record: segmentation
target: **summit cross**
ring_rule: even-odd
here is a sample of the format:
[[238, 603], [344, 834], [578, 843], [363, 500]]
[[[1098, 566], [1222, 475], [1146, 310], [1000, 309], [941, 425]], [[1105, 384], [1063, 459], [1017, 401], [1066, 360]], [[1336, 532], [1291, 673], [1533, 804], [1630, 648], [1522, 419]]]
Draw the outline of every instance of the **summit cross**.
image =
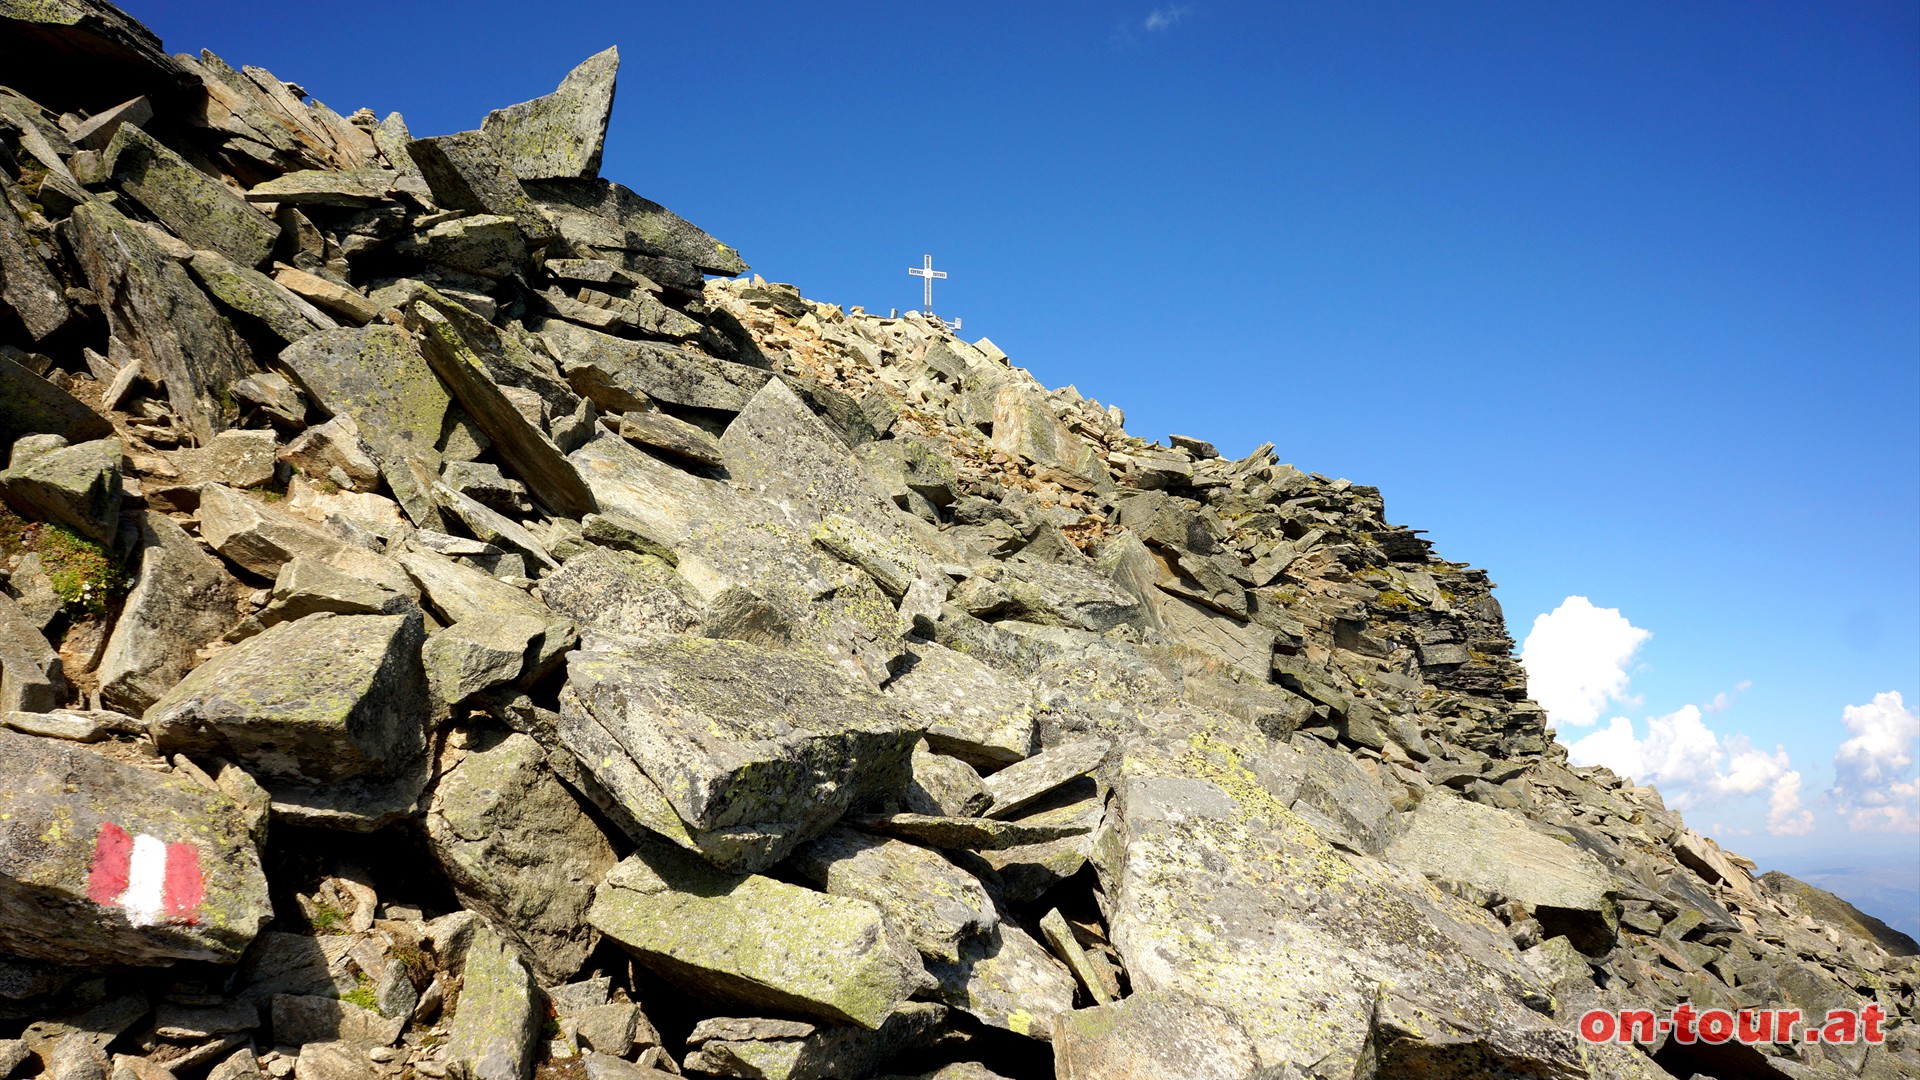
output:
[[948, 277], [947, 272], [933, 270], [932, 256], [926, 253], [923, 257], [923, 266], [919, 268], [910, 267], [908, 271], [910, 275], [925, 279], [923, 309], [926, 314], [932, 314], [932, 283], [934, 279], [944, 279]]

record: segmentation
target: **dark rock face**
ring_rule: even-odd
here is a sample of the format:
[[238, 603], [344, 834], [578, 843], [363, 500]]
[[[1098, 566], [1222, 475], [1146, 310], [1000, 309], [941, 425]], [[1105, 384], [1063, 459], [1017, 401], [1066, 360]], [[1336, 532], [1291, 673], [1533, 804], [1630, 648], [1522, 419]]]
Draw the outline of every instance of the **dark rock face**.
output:
[[[1388, 519], [1378, 490], [1293, 469], [1267, 445], [1236, 461], [1200, 438], [1131, 436], [1118, 410], [1039, 384], [987, 338], [969, 343], [925, 315], [883, 319], [751, 277], [735, 249], [599, 173], [619, 60], [613, 48], [588, 58], [551, 94], [491, 112], [474, 130], [415, 140], [400, 114], [342, 117], [267, 71], [164, 50], [148, 31], [96, 0], [0, 0], [0, 481], [23, 548], [0, 574], [0, 1075], [178, 1080], [674, 1076], [1307, 1080], [1920, 1075], [1914, 943], [1821, 891], [1769, 874], [1689, 829], [1653, 790], [1568, 764], [1527, 691], [1491, 582]], [[1667, 1009], [1881, 1009], [1886, 1041], [1713, 1046], [1670, 1039], [1583, 1045], [1576, 1022], [1589, 1009]]]

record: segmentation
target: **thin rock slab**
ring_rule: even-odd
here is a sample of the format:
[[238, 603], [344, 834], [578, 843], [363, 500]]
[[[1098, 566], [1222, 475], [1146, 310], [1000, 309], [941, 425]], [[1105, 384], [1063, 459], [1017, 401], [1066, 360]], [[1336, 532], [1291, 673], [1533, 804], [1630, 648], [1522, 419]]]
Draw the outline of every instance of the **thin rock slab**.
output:
[[773, 376], [769, 371], [727, 362], [665, 344], [623, 339], [558, 320], [547, 320], [538, 332], [556, 357], [571, 387], [606, 411], [624, 413], [649, 409], [655, 401], [677, 406], [738, 413]]
[[918, 951], [930, 960], [959, 961], [961, 943], [991, 930], [999, 922], [992, 899], [978, 879], [930, 849], [838, 827], [797, 850], [790, 865], [833, 895], [856, 897], [874, 903], [898, 926]]
[[[735, 641], [695, 638], [640, 643], [593, 637], [568, 658], [569, 679], [583, 709], [569, 715], [571, 726], [595, 725], [656, 785], [681, 820], [696, 830], [744, 828], [781, 837], [768, 863], [827, 829], [859, 800], [901, 791], [918, 730], [876, 694], [849, 677], [827, 659], [796, 650], [774, 650]], [[601, 757], [576, 751], [584, 768], [597, 774], [604, 769]]]
[[941, 1035], [947, 1018], [947, 1008], [931, 1002], [907, 1002], [877, 1030], [847, 1027], [825, 1027], [800, 1021], [719, 1017], [701, 1021], [688, 1037], [689, 1052], [684, 1066], [701, 1074], [769, 1080], [833, 1080], [840, 1077], [868, 1075], [899, 1054], [933, 1044]]
[[[0, 217], [0, 307], [11, 308], [34, 340], [43, 339], [66, 325], [72, 313], [57, 279], [39, 253], [40, 249], [19, 218], [10, 210]], [[0, 176], [0, 200], [12, 201], [8, 197], [19, 193], [8, 177]]]
[[1110, 752], [1111, 744], [1102, 739], [1086, 738], [1056, 746], [999, 771], [986, 778], [984, 784], [993, 801], [986, 816], [1004, 819], [1012, 817], [1046, 794], [1096, 769]]
[[419, 616], [315, 615], [271, 628], [207, 661], [146, 711], [145, 718], [156, 744], [166, 753], [206, 754], [239, 762], [272, 793], [275, 812], [298, 821], [360, 831], [376, 828], [411, 809], [426, 781], [425, 724], [429, 714], [420, 650], [423, 634]]
[[0, 354], [0, 445], [12, 445], [19, 437], [32, 433], [59, 434], [68, 439], [83, 440], [102, 438], [113, 434], [114, 429], [108, 421], [56, 384], [38, 375], [9, 357]]
[[242, 808], [184, 775], [119, 763], [74, 744], [0, 730], [0, 950], [19, 956], [79, 966], [126, 964], [149, 966], [190, 959], [229, 963], [238, 959], [273, 913], [257, 849]]
[[103, 701], [115, 708], [139, 714], [180, 681], [197, 664], [196, 651], [226, 632], [236, 620], [236, 586], [218, 559], [206, 553], [185, 531], [163, 514], [145, 510], [139, 517], [140, 549], [135, 579], [97, 669]]
[[689, 633], [700, 625], [698, 597], [664, 560], [651, 555], [634, 554], [594, 544], [567, 559], [560, 569], [542, 579], [538, 589], [540, 599], [556, 612], [571, 618], [580, 626], [594, 632], [625, 637], [669, 636]]
[[466, 752], [448, 751], [429, 804], [426, 824], [433, 851], [464, 907], [481, 913], [517, 943], [543, 983], [560, 983], [576, 972], [598, 939], [585, 917], [595, 887], [617, 860], [606, 838], [547, 767], [545, 751], [528, 735], [494, 733], [476, 736]]
[[281, 232], [272, 220], [133, 124], [121, 124], [104, 153], [105, 166], [118, 187], [195, 248], [216, 250], [246, 267], [258, 267], [266, 260]]
[[737, 252], [672, 212], [618, 184], [602, 180], [528, 181], [523, 190], [553, 217], [560, 235], [570, 243], [625, 257], [626, 268], [645, 273], [645, 264], [632, 257], [653, 257], [688, 263], [705, 273], [732, 276], [749, 269]]
[[592, 55], [568, 74], [554, 93], [489, 113], [481, 128], [494, 141], [503, 164], [519, 179], [594, 178], [598, 173], [614, 96], [619, 57], [617, 47]]
[[201, 250], [194, 253], [190, 266], [193, 275], [209, 293], [227, 307], [258, 320], [283, 342], [292, 343], [318, 330], [335, 328], [335, 321], [305, 300], [259, 271], [240, 265], [217, 251]]
[[985, 818], [939, 817], [909, 813], [861, 814], [849, 816], [847, 822], [858, 829], [898, 837], [936, 848], [978, 851], [993, 851], [1057, 840], [1086, 833], [1089, 828], [1081, 824], [1039, 825]]
[[535, 979], [509, 943], [484, 923], [477, 926], [464, 955], [461, 992], [442, 1052], [452, 1080], [525, 1080], [531, 1073], [543, 1012], [543, 1002]]
[[726, 873], [663, 845], [647, 843], [613, 869], [597, 890], [588, 921], [671, 982], [744, 1004], [877, 1029], [914, 993], [929, 988], [930, 981], [915, 952], [875, 906], [862, 900], [831, 896], [758, 875]]

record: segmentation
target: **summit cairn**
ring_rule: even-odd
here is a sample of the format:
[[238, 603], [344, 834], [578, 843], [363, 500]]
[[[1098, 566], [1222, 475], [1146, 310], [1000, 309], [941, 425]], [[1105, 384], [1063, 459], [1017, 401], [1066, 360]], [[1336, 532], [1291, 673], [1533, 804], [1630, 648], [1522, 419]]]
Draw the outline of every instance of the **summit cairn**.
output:
[[[1388, 520], [1379, 490], [1286, 466], [1269, 444], [1235, 459], [1197, 438], [1130, 435], [1119, 410], [1037, 382], [998, 347], [921, 311], [883, 319], [750, 276], [737, 250], [600, 173], [619, 54], [593, 55], [549, 95], [491, 113], [475, 130], [418, 137], [398, 113], [338, 112], [264, 70], [182, 53], [98, 0], [0, 1], [0, 641], [0, 1076], [169, 1080], [780, 1078], [1375, 1079], [1920, 1076], [1914, 941], [1691, 830], [1654, 790], [1567, 760], [1529, 696], [1491, 580]], [[1711, 1042], [1649, 1027], [1589, 1044], [1590, 1017], [1722, 1015], [1753, 1009], [1856, 1010], [1881, 1038]]]

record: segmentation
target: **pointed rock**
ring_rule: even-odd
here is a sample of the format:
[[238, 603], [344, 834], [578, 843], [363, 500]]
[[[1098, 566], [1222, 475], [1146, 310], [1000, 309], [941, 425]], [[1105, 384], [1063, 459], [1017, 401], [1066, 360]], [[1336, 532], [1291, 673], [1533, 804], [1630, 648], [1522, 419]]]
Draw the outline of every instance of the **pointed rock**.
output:
[[234, 583], [218, 559], [206, 553], [186, 532], [164, 515], [149, 510], [140, 516], [140, 554], [135, 579], [97, 670], [103, 700], [112, 707], [139, 714], [181, 680], [196, 664], [195, 652], [227, 631], [236, 620]]
[[554, 93], [489, 113], [481, 129], [496, 142], [503, 162], [521, 180], [566, 179], [590, 179], [597, 176], [614, 96], [619, 57], [617, 48], [609, 48], [589, 58], [569, 73]]

